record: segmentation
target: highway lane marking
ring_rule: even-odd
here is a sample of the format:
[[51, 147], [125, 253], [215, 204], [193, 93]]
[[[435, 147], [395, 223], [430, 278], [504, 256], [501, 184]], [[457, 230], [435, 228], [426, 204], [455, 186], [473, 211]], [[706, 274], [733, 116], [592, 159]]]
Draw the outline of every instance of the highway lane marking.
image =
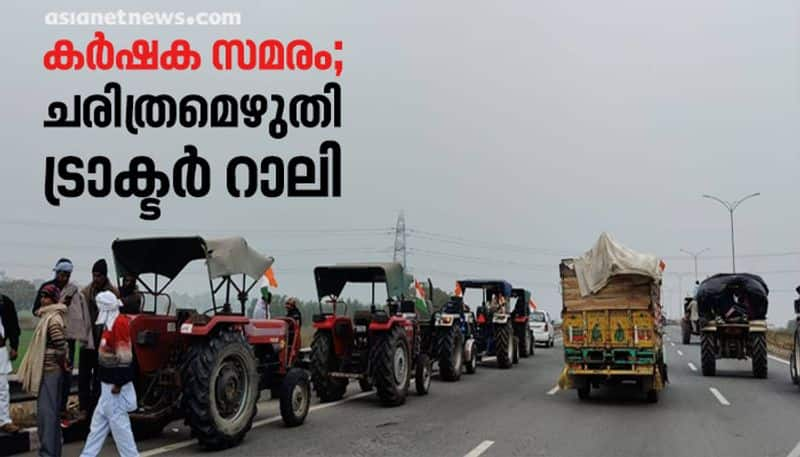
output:
[[778, 362], [786, 365], [790, 365], [790, 362], [786, 360], [782, 359], [772, 355], [768, 355], [768, 358]]
[[494, 444], [494, 441], [487, 440], [482, 442], [465, 455], [464, 457], [477, 457], [484, 453], [488, 448]]
[[797, 444], [788, 455], [787, 457], [800, 457], [800, 442], [797, 443]]
[[673, 348], [675, 345], [675, 343], [674, 342], [670, 342], [670, 344]]
[[677, 353], [679, 356], [683, 356], [683, 352], [681, 350], [677, 350]]
[[725, 398], [719, 390], [714, 387], [708, 387], [711, 392], [722, 405], [726, 406], [730, 406], [730, 405], [729, 401]]
[[[197, 440], [193, 439], [169, 444], [164, 446], [146, 451], [140, 453], [140, 457], [150, 457], [189, 447], [196, 444]], [[367, 392], [362, 392], [335, 402], [319, 404], [309, 408], [309, 412], [315, 411], [342, 404], [346, 402], [374, 394], [374, 390]], [[279, 415], [253, 422], [252, 428], [255, 428], [274, 423], [282, 419]]]
[[546, 393], [549, 395], [553, 395], [557, 393], [560, 389], [558, 385], [555, 386]]
[[689, 362], [688, 365], [690, 369], [694, 372], [698, 371], [697, 370], [696, 366], [693, 363]]

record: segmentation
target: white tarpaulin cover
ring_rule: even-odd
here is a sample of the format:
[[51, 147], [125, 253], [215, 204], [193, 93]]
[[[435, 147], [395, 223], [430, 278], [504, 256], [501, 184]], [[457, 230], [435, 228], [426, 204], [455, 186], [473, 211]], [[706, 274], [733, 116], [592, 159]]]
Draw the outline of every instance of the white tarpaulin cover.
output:
[[611, 276], [626, 274], [634, 274], [652, 277], [655, 281], [661, 278], [662, 271], [660, 259], [652, 255], [636, 252], [618, 243], [608, 234], [603, 232], [594, 247], [582, 256], [574, 260], [574, 266], [580, 290], [581, 296], [586, 296], [597, 292], [605, 286]]

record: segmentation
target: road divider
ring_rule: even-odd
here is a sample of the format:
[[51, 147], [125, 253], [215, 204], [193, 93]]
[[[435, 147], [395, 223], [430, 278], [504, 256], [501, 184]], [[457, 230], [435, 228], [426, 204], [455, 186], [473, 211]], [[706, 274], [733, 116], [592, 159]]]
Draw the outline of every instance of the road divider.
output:
[[697, 370], [697, 368], [693, 363], [689, 362], [688, 365], [691, 370], [691, 371], [696, 372]]
[[730, 406], [730, 402], [725, 398], [719, 390], [714, 387], [709, 387], [709, 389], [719, 402], [721, 404], [724, 406]]
[[487, 440], [482, 442], [465, 455], [465, 457], [477, 457], [484, 453], [486, 450], [494, 444], [494, 441]]

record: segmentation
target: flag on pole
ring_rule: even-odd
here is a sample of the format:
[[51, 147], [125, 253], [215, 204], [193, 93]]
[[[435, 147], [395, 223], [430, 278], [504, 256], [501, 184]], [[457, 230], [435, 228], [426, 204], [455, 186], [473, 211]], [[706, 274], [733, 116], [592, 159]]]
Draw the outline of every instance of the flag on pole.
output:
[[456, 281], [454, 293], [455, 296], [462, 296], [463, 292], [459, 282], [457, 281]]
[[417, 297], [424, 299], [426, 298], [426, 295], [425, 290], [423, 286], [419, 281], [415, 280], [415, 286]]
[[537, 308], [537, 306], [533, 298], [530, 298], [528, 303], [530, 308], [535, 311]]
[[659, 268], [662, 273], [664, 271], [666, 267], [666, 263], [662, 260], [660, 260], [659, 263]]
[[264, 276], [267, 280], [270, 287], [277, 288], [278, 286], [272, 267], [271, 266], [264, 272]]

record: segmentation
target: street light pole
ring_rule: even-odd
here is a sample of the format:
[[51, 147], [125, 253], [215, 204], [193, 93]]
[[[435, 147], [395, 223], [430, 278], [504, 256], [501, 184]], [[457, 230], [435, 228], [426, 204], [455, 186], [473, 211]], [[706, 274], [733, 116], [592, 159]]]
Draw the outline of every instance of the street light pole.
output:
[[697, 252], [693, 252], [685, 249], [680, 249], [680, 251], [693, 257], [694, 263], [694, 269], [695, 281], [698, 282], [698, 257], [702, 254], [710, 250], [709, 248], [705, 248]]
[[729, 202], [715, 196], [704, 194], [702, 197], [711, 199], [716, 201], [723, 205], [728, 210], [730, 215], [731, 233], [732, 270], [732, 272], [736, 273], [735, 260], [735, 250], [734, 227], [733, 213], [740, 204], [749, 199], [760, 195], [760, 193], [756, 193], [750, 194], [734, 202]]

